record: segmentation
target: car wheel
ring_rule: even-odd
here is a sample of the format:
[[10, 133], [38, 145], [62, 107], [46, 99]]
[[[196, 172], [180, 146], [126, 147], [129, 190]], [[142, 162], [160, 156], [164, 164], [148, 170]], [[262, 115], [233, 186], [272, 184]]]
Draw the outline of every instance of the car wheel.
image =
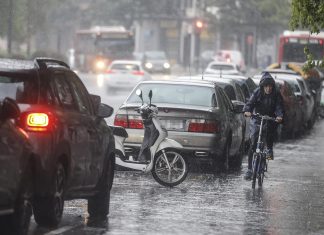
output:
[[230, 167], [234, 169], [237, 169], [241, 167], [243, 157], [245, 150], [246, 146], [245, 148], [245, 140], [243, 139], [241, 143], [240, 147], [237, 153], [238, 154], [234, 154], [236, 155], [230, 159], [229, 164], [230, 162]]
[[1, 228], [5, 229], [0, 231], [6, 234], [12, 234], [27, 235], [28, 233], [29, 226], [32, 213], [32, 204], [31, 204], [33, 193], [33, 183], [32, 170], [31, 165], [28, 165], [24, 174], [22, 183], [18, 198], [16, 200], [14, 211], [14, 213], [9, 215], [3, 216], [1, 219]]
[[107, 166], [102, 177], [99, 182], [97, 186], [97, 192], [95, 195], [88, 199], [88, 213], [90, 218], [102, 218], [106, 217], [109, 213], [110, 197], [110, 191], [112, 187], [114, 175], [115, 162], [115, 158], [116, 157], [112, 156], [108, 159], [106, 166]]
[[33, 203], [34, 214], [35, 220], [38, 225], [43, 226], [50, 227], [57, 226], [61, 220], [63, 212], [64, 206], [64, 193], [66, 181], [66, 173], [63, 165], [59, 162], [56, 167], [56, 170], [54, 175], [53, 184], [53, 191], [50, 196], [46, 197], [40, 197], [35, 199]]

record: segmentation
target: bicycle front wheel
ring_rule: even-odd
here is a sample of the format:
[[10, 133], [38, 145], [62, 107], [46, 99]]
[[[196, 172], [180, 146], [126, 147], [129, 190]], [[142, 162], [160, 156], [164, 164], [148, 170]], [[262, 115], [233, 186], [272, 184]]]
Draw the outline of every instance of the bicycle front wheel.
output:
[[252, 177], [252, 189], [255, 189], [256, 181], [257, 175], [258, 177], [258, 172], [259, 166], [260, 156], [258, 154], [254, 154], [253, 159], [253, 164], [252, 168], [253, 172]]
[[265, 174], [263, 173], [265, 173], [266, 165], [266, 161], [267, 160], [263, 159], [261, 161], [260, 167], [260, 171], [258, 179], [258, 186], [261, 187], [262, 187]]
[[184, 181], [188, 173], [188, 164], [186, 158], [183, 156], [176, 150], [167, 149], [158, 153], [154, 159], [153, 169], [152, 170], [152, 174], [155, 180], [162, 185], [172, 187], [177, 185]]

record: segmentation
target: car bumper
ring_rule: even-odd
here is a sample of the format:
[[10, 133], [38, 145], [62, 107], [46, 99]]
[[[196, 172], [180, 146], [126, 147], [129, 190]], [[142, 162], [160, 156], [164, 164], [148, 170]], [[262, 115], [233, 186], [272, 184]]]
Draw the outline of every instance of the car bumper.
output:
[[[222, 152], [225, 141], [222, 139], [220, 134], [200, 133], [186, 132], [182, 132], [168, 131], [168, 138], [172, 139], [180, 143], [183, 147], [183, 151], [192, 154], [196, 157], [206, 158], [210, 158], [215, 155], [220, 156]], [[132, 148], [140, 148], [143, 141], [144, 135], [144, 131], [139, 129], [127, 129], [129, 137], [125, 141], [125, 146]]]

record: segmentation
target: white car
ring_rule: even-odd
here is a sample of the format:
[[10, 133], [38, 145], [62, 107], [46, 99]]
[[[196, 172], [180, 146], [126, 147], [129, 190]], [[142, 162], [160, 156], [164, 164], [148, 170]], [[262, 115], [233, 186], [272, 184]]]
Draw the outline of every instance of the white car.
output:
[[215, 74], [220, 75], [220, 76], [224, 74], [229, 75], [239, 75], [241, 74], [237, 65], [233, 63], [223, 62], [213, 61], [208, 64], [206, 70], [205, 68], [204, 74]]
[[144, 70], [142, 66], [141, 61], [133, 60], [114, 60], [110, 65], [104, 76], [105, 81], [104, 81], [110, 91], [121, 89], [131, 89], [137, 85], [141, 81], [151, 80], [150, 74]]

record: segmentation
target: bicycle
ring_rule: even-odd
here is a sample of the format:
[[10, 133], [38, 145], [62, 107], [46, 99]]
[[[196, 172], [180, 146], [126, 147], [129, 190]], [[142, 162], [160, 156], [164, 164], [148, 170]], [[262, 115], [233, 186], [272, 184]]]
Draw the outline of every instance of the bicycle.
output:
[[254, 190], [256, 182], [256, 179], [258, 179], [258, 186], [262, 188], [263, 181], [265, 176], [265, 172], [267, 172], [269, 159], [267, 157], [268, 153], [266, 149], [264, 147], [264, 143], [263, 138], [264, 140], [265, 136], [263, 136], [263, 132], [264, 122], [267, 121], [275, 121], [276, 123], [276, 119], [272, 117], [265, 115], [256, 114], [252, 114], [252, 118], [261, 120], [259, 131], [257, 144], [255, 152], [253, 153], [252, 168], [252, 187]]

